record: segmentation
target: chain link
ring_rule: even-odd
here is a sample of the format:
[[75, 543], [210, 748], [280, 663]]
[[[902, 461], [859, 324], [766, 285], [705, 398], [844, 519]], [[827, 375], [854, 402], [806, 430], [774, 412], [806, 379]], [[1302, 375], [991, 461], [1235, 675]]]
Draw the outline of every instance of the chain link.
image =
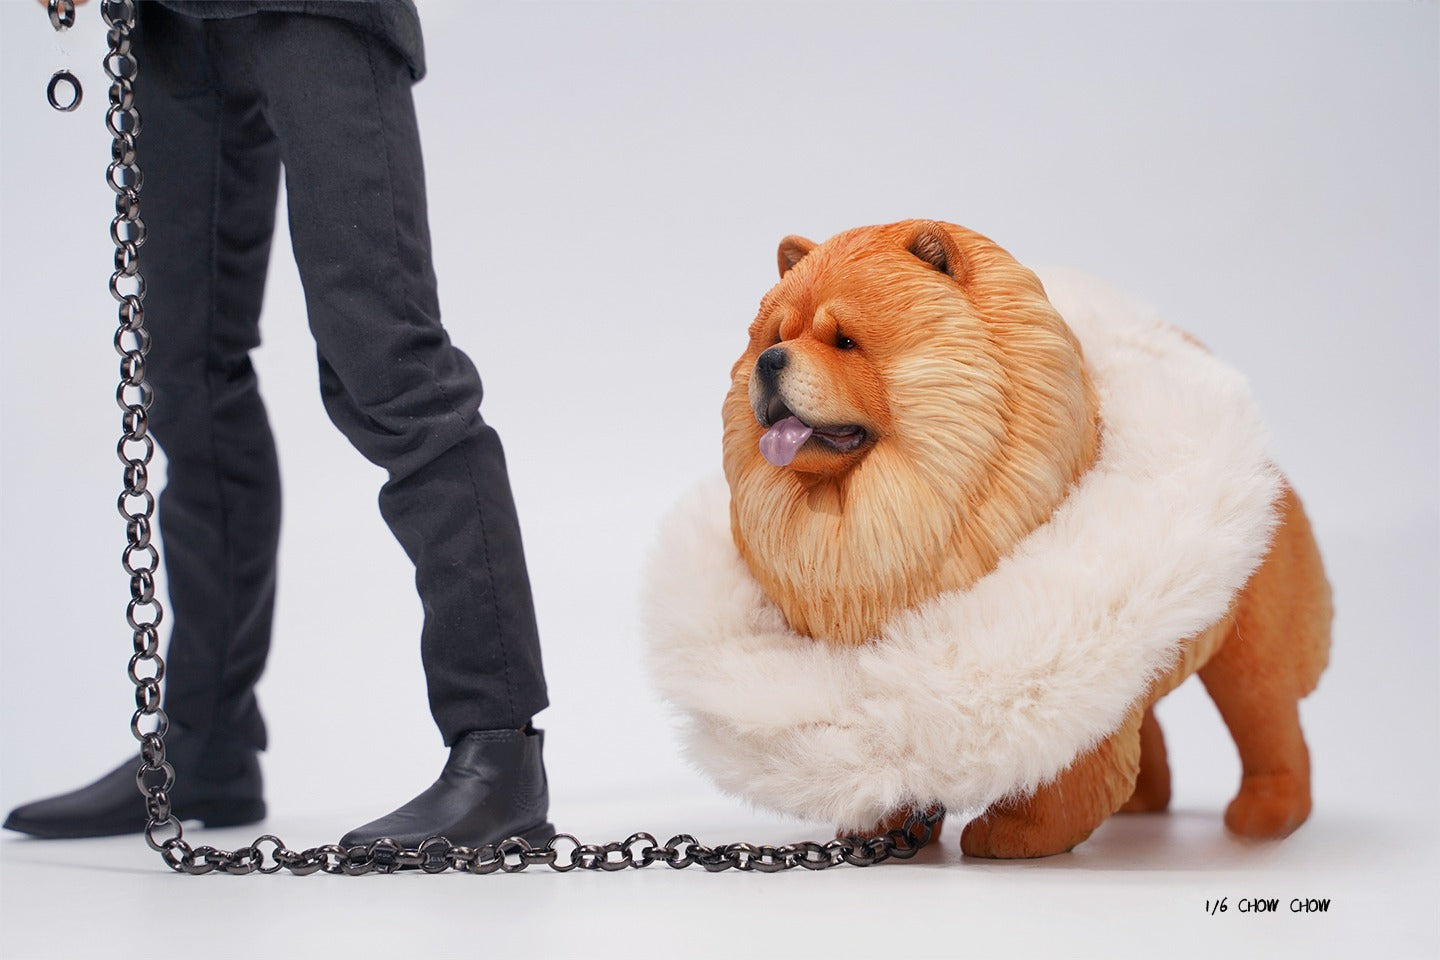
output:
[[743, 843], [706, 846], [687, 833], [673, 836], [662, 845], [652, 833], [637, 832], [622, 842], [583, 844], [571, 834], [558, 834], [538, 846], [519, 836], [477, 847], [457, 845], [442, 837], [433, 837], [410, 849], [389, 838], [349, 848], [331, 844], [294, 851], [273, 835], [266, 835], [237, 850], [228, 851], [209, 846], [191, 847], [177, 836], [160, 846], [164, 862], [179, 872], [197, 876], [217, 872], [239, 875], [254, 873], [270, 874], [285, 870], [300, 877], [318, 872], [351, 876], [412, 870], [434, 873], [453, 871], [479, 875], [521, 872], [534, 865], [562, 873], [577, 869], [610, 872], [664, 864], [676, 870], [699, 864], [706, 872], [739, 871], [771, 873], [794, 869], [822, 870], [843, 865], [866, 866], [913, 857], [931, 841], [945, 809], [938, 807], [911, 814], [902, 827], [871, 837], [852, 835], [822, 843], [812, 841], [778, 846]]
[[116, 506], [126, 524], [126, 547], [120, 560], [130, 579], [130, 596], [125, 613], [134, 648], [126, 670], [134, 687], [135, 708], [129, 728], [139, 744], [141, 761], [135, 777], [147, 811], [146, 842], [174, 868], [193, 861], [194, 855], [170, 806], [176, 772], [166, 758], [164, 738], [169, 722], [161, 706], [161, 685], [165, 670], [159, 651], [158, 631], [164, 612], [155, 590], [160, 556], [151, 538], [155, 499], [148, 488], [149, 468], [156, 447], [149, 433], [149, 416], [153, 395], [145, 373], [150, 337], [144, 326], [145, 283], [139, 269], [139, 250], [147, 237], [139, 200], [143, 180], [136, 158], [136, 139], [141, 129], [132, 86], [138, 69], [130, 44], [135, 21], [135, 0], [104, 0], [101, 12], [107, 26], [108, 52], [103, 65], [111, 82], [105, 122], [112, 137], [112, 156], [105, 179], [115, 195], [115, 215], [109, 228], [116, 252], [108, 289], [117, 304], [119, 324], [112, 341], [120, 360], [120, 377], [115, 396], [122, 413], [122, 433], [115, 450], [124, 467], [122, 488]]
[[452, 844], [446, 837], [433, 837], [410, 849], [390, 839], [347, 848], [331, 844], [295, 851], [271, 834], [233, 851], [190, 845], [170, 803], [176, 773], [166, 758], [164, 738], [170, 725], [160, 700], [165, 664], [159, 650], [158, 629], [165, 613], [154, 586], [161, 557], [151, 537], [156, 498], [147, 486], [155, 446], [148, 427], [153, 394], [145, 372], [151, 336], [144, 325], [145, 281], [139, 270], [139, 251], [147, 235], [139, 204], [143, 179], [135, 154], [142, 122], [133, 97], [137, 66], [131, 39], [135, 24], [135, 0], [102, 0], [109, 49], [103, 65], [111, 82], [105, 123], [114, 141], [105, 180], [117, 197], [109, 234], [116, 247], [109, 289], [118, 306], [119, 324], [112, 342], [121, 359], [116, 399], [122, 413], [122, 433], [116, 449], [125, 471], [116, 507], [127, 525], [122, 564], [131, 581], [125, 616], [132, 633], [133, 652], [126, 670], [136, 693], [130, 730], [141, 746], [136, 782], [146, 807], [145, 841], [175, 871], [193, 875], [275, 873], [283, 869], [299, 877], [319, 872], [352, 876], [416, 869], [429, 873], [456, 871], [474, 874], [519, 873], [534, 865], [565, 873], [575, 869], [610, 872], [662, 863], [676, 870], [697, 864], [710, 873], [731, 870], [768, 873], [797, 868], [819, 871], [844, 864], [863, 866], [912, 857], [931, 840], [945, 810], [942, 806], [911, 814], [902, 827], [870, 838], [854, 835], [819, 843], [814, 841], [777, 846], [742, 843], [707, 846], [685, 833], [661, 843], [651, 833], [634, 833], [621, 843], [583, 844], [571, 834], [558, 834], [539, 847], [518, 836], [477, 847]]

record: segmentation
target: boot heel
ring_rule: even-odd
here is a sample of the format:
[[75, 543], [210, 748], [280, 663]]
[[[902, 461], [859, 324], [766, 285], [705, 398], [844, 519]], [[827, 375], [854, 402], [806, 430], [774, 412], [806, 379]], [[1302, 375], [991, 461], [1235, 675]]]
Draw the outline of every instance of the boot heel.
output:
[[267, 813], [266, 805], [263, 799], [228, 802], [224, 801], [204, 804], [188, 812], [188, 819], [199, 819], [206, 829], [248, 825], [263, 820]]

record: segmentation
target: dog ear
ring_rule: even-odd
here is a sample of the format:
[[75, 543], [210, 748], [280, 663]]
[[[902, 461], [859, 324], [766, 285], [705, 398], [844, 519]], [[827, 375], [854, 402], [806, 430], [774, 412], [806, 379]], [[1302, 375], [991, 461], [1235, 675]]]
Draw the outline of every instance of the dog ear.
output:
[[802, 259], [817, 246], [814, 242], [797, 235], [791, 235], [786, 237], [780, 242], [777, 253], [777, 258], [779, 273], [781, 278]]
[[939, 271], [947, 274], [958, 282], [962, 282], [965, 274], [965, 264], [963, 251], [945, 226], [935, 221], [921, 221], [917, 225], [906, 248], [910, 253]]

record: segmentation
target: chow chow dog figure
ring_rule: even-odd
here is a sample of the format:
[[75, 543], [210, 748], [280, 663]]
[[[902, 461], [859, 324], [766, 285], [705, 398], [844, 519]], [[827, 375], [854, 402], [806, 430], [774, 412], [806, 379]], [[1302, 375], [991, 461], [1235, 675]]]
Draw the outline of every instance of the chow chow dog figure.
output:
[[1310, 814], [1310, 765], [1296, 704], [1314, 688], [1327, 661], [1332, 600], [1301, 502], [1265, 456], [1263, 431], [1243, 380], [1193, 342], [1093, 280], [1073, 274], [1041, 279], [984, 236], [950, 223], [910, 221], [847, 231], [820, 245], [792, 236], [779, 244], [780, 281], [763, 299], [724, 403], [724, 470], [729, 492], [728, 545], [721, 543], [715, 492], [676, 521], [682, 546], [658, 554], [650, 618], [654, 672], [663, 692], [690, 714], [690, 754], [726, 788], [761, 804], [854, 830], [897, 825], [909, 810], [939, 801], [967, 822], [959, 842], [967, 855], [995, 858], [1039, 857], [1071, 850], [1115, 811], [1163, 811], [1171, 798], [1165, 747], [1153, 703], [1197, 672], [1234, 737], [1244, 773], [1224, 823], [1243, 838], [1285, 837]]

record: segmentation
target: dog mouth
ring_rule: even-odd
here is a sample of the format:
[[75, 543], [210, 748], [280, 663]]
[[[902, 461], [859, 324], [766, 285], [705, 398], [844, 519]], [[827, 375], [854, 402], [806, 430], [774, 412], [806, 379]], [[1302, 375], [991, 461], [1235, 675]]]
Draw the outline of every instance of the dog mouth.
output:
[[763, 415], [757, 418], [761, 425], [768, 428], [760, 441], [760, 451], [768, 462], [775, 466], [788, 466], [806, 443], [813, 441], [823, 448], [842, 454], [853, 452], [863, 446], [869, 438], [868, 432], [858, 424], [834, 425], [809, 424], [789, 410], [777, 395], [770, 398]]

